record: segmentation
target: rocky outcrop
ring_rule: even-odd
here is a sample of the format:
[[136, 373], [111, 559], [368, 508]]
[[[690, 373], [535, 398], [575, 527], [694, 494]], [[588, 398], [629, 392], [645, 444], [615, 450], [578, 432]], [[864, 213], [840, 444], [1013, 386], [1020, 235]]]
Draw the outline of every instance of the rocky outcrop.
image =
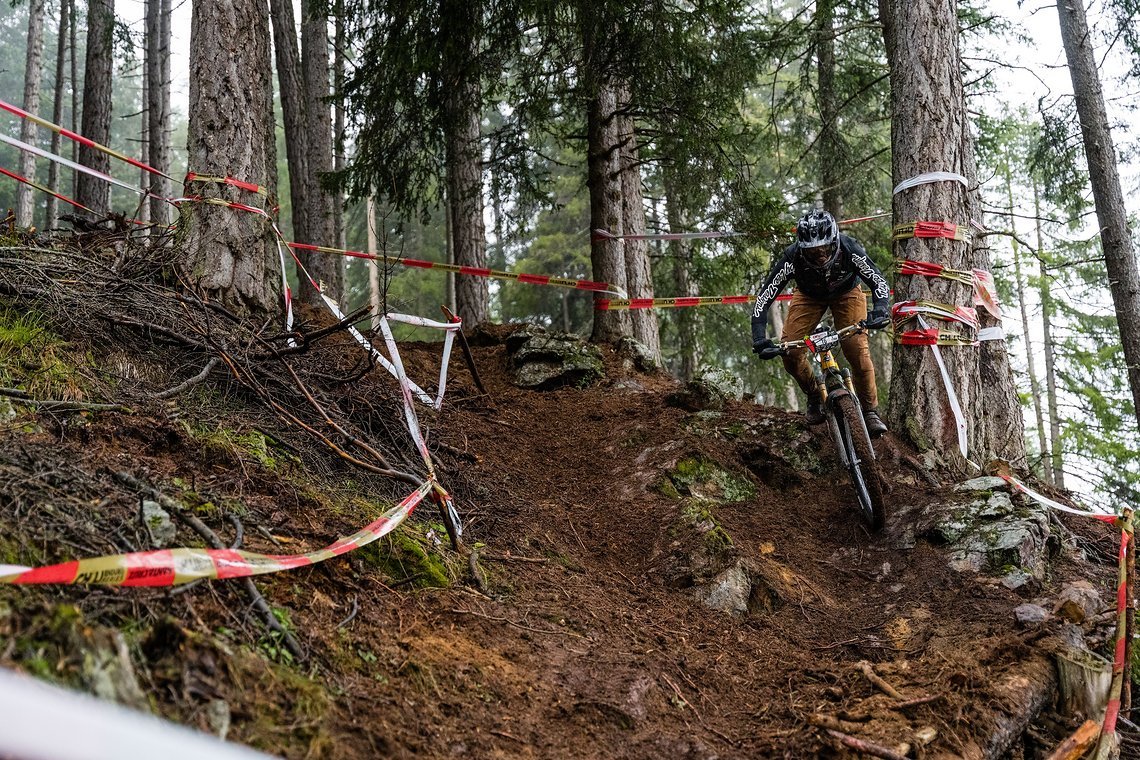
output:
[[583, 387], [593, 384], [604, 377], [604, 367], [599, 350], [579, 336], [568, 333], [548, 333], [543, 327], [527, 325], [509, 335], [505, 341], [514, 383], [521, 387], [539, 390], [549, 390], [566, 386]]

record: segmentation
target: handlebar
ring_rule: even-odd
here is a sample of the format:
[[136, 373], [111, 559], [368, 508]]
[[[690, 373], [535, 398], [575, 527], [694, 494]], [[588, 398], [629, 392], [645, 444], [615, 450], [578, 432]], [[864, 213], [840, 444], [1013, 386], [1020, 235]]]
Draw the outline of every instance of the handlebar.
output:
[[831, 350], [838, 346], [840, 340], [849, 335], [868, 331], [864, 320], [836, 331], [830, 328], [824, 328], [799, 340], [784, 342], [775, 344], [780, 351], [781, 355], [786, 355], [789, 350], [806, 347], [813, 353], [819, 353], [826, 350]]

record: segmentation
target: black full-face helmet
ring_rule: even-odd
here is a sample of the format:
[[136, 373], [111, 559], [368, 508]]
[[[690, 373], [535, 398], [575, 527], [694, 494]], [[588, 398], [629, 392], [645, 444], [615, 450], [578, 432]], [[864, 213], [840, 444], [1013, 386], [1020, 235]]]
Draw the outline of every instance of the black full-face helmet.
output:
[[839, 257], [839, 238], [838, 225], [830, 213], [819, 209], [806, 213], [798, 223], [796, 229], [797, 240], [801, 259], [808, 265], [821, 270], [829, 269]]

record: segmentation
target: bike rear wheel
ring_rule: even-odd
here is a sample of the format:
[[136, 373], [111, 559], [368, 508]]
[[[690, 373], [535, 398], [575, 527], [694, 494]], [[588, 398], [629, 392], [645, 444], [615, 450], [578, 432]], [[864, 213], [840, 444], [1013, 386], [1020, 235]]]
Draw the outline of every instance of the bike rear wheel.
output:
[[844, 394], [834, 398], [834, 411], [846, 452], [847, 466], [864, 520], [874, 530], [880, 529], [886, 524], [887, 512], [882, 478], [872, 445], [866, 431], [858, 406], [852, 396]]

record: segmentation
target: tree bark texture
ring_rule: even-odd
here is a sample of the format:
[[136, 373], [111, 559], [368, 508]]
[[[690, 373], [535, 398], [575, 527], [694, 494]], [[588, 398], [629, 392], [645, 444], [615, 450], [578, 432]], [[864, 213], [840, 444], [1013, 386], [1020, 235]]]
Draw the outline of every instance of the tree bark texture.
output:
[[[52, 117], [52, 123], [62, 124], [64, 85], [68, 75], [65, 70], [69, 31], [74, 18], [70, 0], [60, 0], [60, 17], [57, 38], [57, 49]], [[50, 194], [46, 200], [45, 228], [52, 228], [58, 216], [59, 200]], [[47, 187], [54, 192], [59, 192], [59, 165], [55, 162], [49, 162]], [[53, 154], [60, 155], [61, 134], [53, 130], [50, 149]]]
[[[890, 69], [892, 100], [892, 148], [895, 184], [929, 171], [957, 172], [973, 184], [975, 165], [963, 90], [955, 0], [879, 0]], [[1021, 415], [1003, 342], [989, 340], [979, 347], [943, 346], [940, 350], [966, 419], [969, 454], [985, 461], [996, 455], [1017, 462], [1024, 458]], [[920, 449], [936, 449], [953, 471], [967, 472], [967, 464], [960, 454], [955, 420], [938, 366], [930, 348], [897, 345], [893, 351], [889, 418], [895, 430], [907, 435]], [[893, 196], [894, 224], [937, 220], [967, 226], [979, 208], [976, 193], [951, 180], [918, 185]], [[956, 269], [988, 268], [988, 252], [957, 239], [911, 239], [895, 241], [894, 258], [934, 262]], [[972, 308], [972, 289], [968, 285], [940, 278], [899, 276], [894, 300], [922, 299]]]
[[[197, 0], [193, 7], [190, 52], [190, 104], [188, 138], [188, 170], [207, 176], [230, 176], [276, 189], [276, 165], [272, 115], [268, 7], [256, 0]], [[280, 274], [269, 220], [258, 214], [203, 202], [182, 207], [186, 279], [206, 295], [238, 311], [262, 314], [278, 310]], [[188, 184], [188, 194], [264, 207], [273, 201], [225, 184], [197, 181]]]
[[[379, 330], [383, 304], [382, 298], [380, 268], [379, 263], [375, 258], [367, 261], [369, 280], [369, 301], [372, 315], [371, 324], [373, 330]], [[371, 195], [366, 198], [367, 250], [370, 255], [376, 256], [378, 252], [378, 243], [375, 198]]]
[[[440, 16], [446, 22], [442, 81], [445, 115], [448, 198], [451, 214], [450, 231], [456, 265], [485, 268], [487, 259], [484, 213], [481, 129], [481, 89], [476, 61], [481, 33], [483, 3], [463, 0], [442, 0]], [[487, 320], [489, 310], [489, 280], [483, 277], [458, 275], [455, 284], [455, 300], [457, 313], [469, 328]]]
[[1140, 423], [1140, 280], [1119, 177], [1116, 157], [1090, 37], [1083, 0], [1063, 0], [1057, 4], [1062, 37], [1070, 72], [1083, 139], [1109, 284], [1117, 318], [1136, 417]]
[[[620, 89], [622, 102], [619, 106], [622, 115], [618, 118], [619, 138], [621, 146], [622, 217], [625, 234], [644, 235], [646, 231], [646, 218], [635, 122], [629, 111], [628, 85]], [[654, 298], [654, 292], [648, 242], [644, 240], [625, 240], [623, 250], [628, 294], [632, 298]], [[632, 336], [649, 349], [656, 363], [660, 365], [661, 357], [659, 327], [656, 312], [650, 308], [630, 311]]]
[[[45, 0], [29, 0], [23, 99], [23, 109], [31, 113], [39, 115], [43, 63]], [[34, 205], [31, 186], [20, 183], [17, 189], [16, 224], [23, 227], [32, 226]], [[20, 152], [19, 173], [33, 181], [35, 176], [35, 156], [28, 152]], [[20, 140], [29, 144], [35, 144], [36, 124], [24, 118], [20, 127]]]
[[[166, 174], [170, 174], [172, 158], [170, 84], [171, 0], [148, 0], [146, 10], [146, 74], [147, 96], [146, 113], [149, 154], [149, 165]], [[153, 193], [158, 197], [150, 199], [150, 220], [160, 225], [168, 225], [170, 218], [169, 205], [160, 199], [171, 197], [172, 191], [170, 180], [157, 175], [150, 175], [147, 179]]]
[[[616, 92], [611, 83], [599, 86], [587, 107], [588, 143], [588, 184], [590, 195], [590, 229], [605, 229], [617, 235], [623, 234], [622, 192], [620, 150], [615, 114], [617, 101]], [[592, 239], [591, 250], [592, 275], [595, 280], [607, 282], [623, 290], [627, 290], [623, 240], [608, 239]], [[592, 338], [595, 342], [611, 342], [631, 333], [631, 322], [628, 310], [594, 311]]]
[[842, 185], [846, 175], [842, 144], [839, 132], [837, 94], [834, 80], [835, 68], [834, 0], [819, 0], [816, 5], [816, 41], [817, 51], [818, 101], [821, 123], [818, 145], [818, 155], [824, 208], [837, 219], [842, 218]]
[[308, 172], [305, 145], [305, 104], [302, 96], [301, 63], [293, 5], [292, 0], [269, 0], [272, 19], [273, 45], [284, 130], [289, 181], [292, 235], [293, 241], [313, 243], [308, 220], [307, 176]]
[[1016, 228], [1014, 216], [1014, 201], [1011, 170], [1007, 162], [1005, 172], [1006, 190], [1010, 213], [1010, 229], [1014, 236], [1011, 241], [1017, 295], [1032, 399], [1033, 404], [1042, 471], [1047, 481], [1051, 482], [1051, 462], [1049, 458], [1042, 401], [1041, 385], [1039, 381], [1031, 338], [1026, 291], [1022, 277], [1020, 245], [1016, 236]]
[[[695, 377], [700, 358], [695, 309], [685, 308], [676, 310], [676, 320], [678, 332], [679, 378], [685, 384]], [[690, 271], [692, 252], [692, 245], [690, 241], [674, 240], [667, 243], [673, 267], [675, 293], [679, 296], [696, 296], [697, 292], [695, 284], [692, 280]], [[686, 216], [679, 203], [670, 198], [667, 202], [666, 216], [671, 230], [683, 230], [688, 228]], [[666, 176], [671, 175], [671, 170], [666, 170]]]
[[1040, 279], [1039, 294], [1042, 312], [1043, 343], [1045, 358], [1045, 382], [1049, 423], [1049, 455], [1050, 459], [1049, 482], [1059, 488], [1064, 488], [1064, 469], [1062, 459], [1061, 433], [1058, 412], [1055, 366], [1055, 354], [1052, 327], [1053, 304], [1050, 289], [1050, 276], [1045, 265], [1040, 195], [1036, 177], [1033, 177], [1033, 186], [1036, 226], [1036, 239], [1039, 256], [1039, 275]]
[[[301, 50], [305, 128], [303, 141], [307, 157], [306, 195], [308, 204], [307, 212], [310, 240], [305, 241], [316, 245], [333, 246], [337, 242], [332, 195], [322, 186], [323, 178], [333, 170], [331, 106], [328, 101], [330, 77], [327, 4], [321, 0], [306, 0], [302, 4]], [[309, 272], [327, 296], [338, 302], [342, 300], [344, 288], [344, 260], [342, 256], [313, 252], [301, 258]], [[320, 300], [306, 278], [301, 278], [299, 284], [301, 301], [317, 304]]]
[[[88, 4], [88, 24], [81, 132], [86, 138], [103, 145], [109, 144], [112, 110], [112, 87], [114, 8], [114, 0], [90, 0]], [[103, 180], [79, 172], [77, 176], [77, 201], [98, 213], [110, 211], [110, 185]], [[110, 156], [85, 145], [79, 147], [79, 163], [105, 173], [110, 173]]]

